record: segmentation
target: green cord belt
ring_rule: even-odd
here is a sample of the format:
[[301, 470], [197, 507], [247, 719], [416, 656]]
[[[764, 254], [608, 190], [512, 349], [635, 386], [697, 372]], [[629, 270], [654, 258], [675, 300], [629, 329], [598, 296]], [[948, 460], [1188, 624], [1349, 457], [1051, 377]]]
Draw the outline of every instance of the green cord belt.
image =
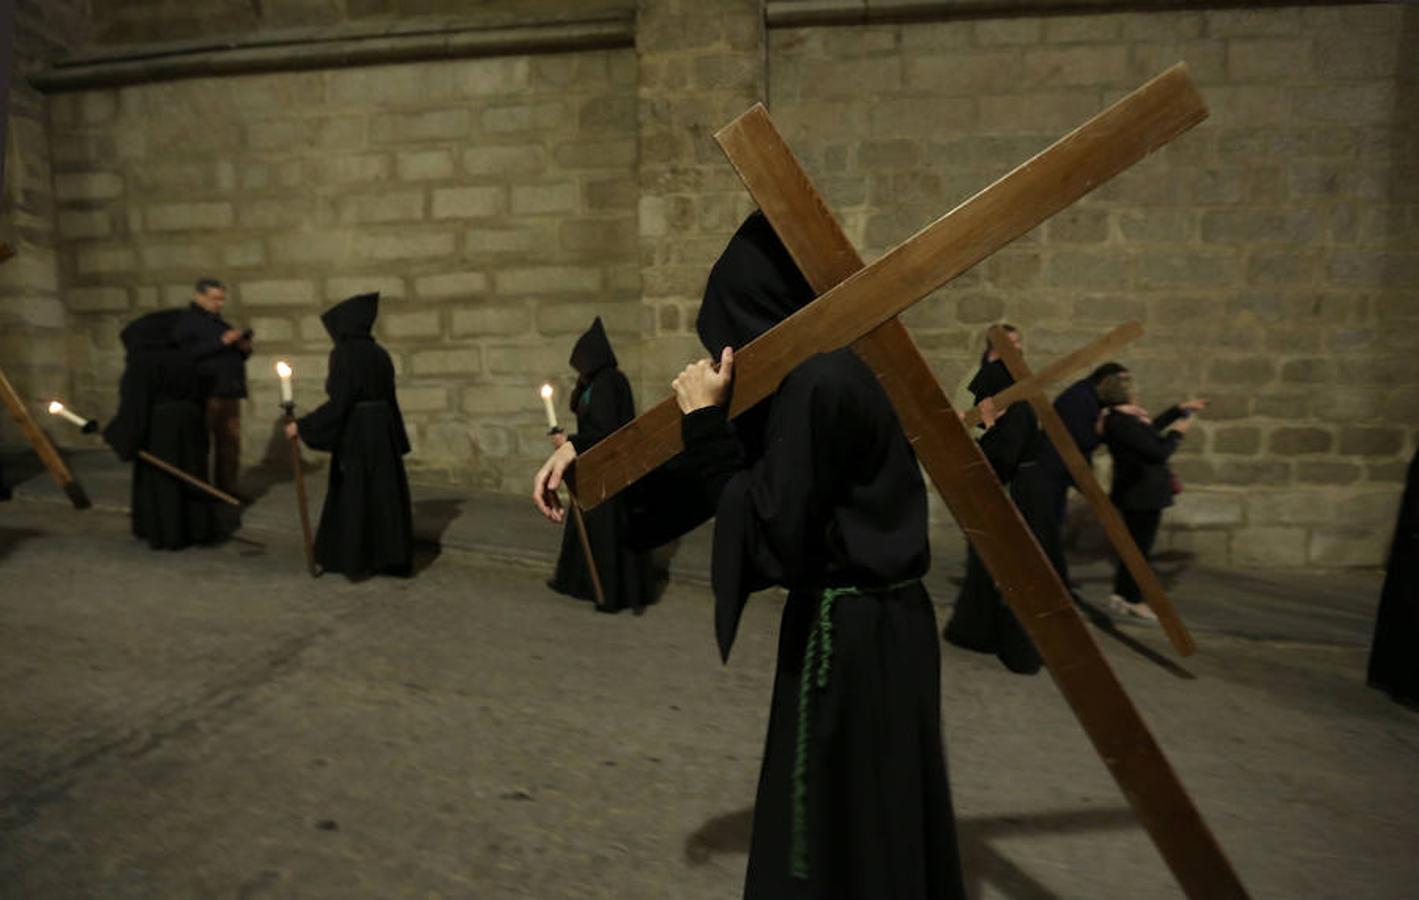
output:
[[807, 828], [808, 787], [807, 780], [809, 745], [811, 734], [811, 707], [814, 690], [823, 691], [828, 685], [833, 652], [833, 635], [832, 612], [838, 597], [888, 593], [918, 582], [914, 579], [883, 587], [865, 590], [855, 587], [828, 588], [821, 592], [817, 618], [809, 634], [805, 648], [800, 679], [792, 789], [792, 827], [790, 849], [790, 873], [794, 878], [807, 879], [809, 875]]

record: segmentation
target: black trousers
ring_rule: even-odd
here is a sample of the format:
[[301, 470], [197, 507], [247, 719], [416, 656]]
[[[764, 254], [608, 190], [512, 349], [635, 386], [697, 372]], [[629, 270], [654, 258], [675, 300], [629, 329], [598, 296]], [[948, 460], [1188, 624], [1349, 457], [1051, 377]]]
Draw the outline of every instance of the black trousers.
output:
[[[1129, 532], [1135, 541], [1145, 560], [1149, 560], [1157, 537], [1162, 515], [1162, 509], [1152, 510], [1120, 510]], [[1116, 564], [1116, 571], [1114, 583], [1114, 592], [1130, 603], [1138, 603], [1142, 601], [1141, 590], [1120, 559]]]

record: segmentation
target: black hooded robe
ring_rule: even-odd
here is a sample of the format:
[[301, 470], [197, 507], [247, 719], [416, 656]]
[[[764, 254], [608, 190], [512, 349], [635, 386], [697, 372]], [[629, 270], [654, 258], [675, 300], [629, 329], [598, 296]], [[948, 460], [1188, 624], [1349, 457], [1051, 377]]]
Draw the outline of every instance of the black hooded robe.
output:
[[[577, 418], [577, 432], [568, 438], [580, 455], [636, 415], [629, 381], [620, 370], [599, 316], [575, 345], [569, 362], [579, 375], [571, 397], [571, 407]], [[617, 497], [583, 513], [587, 536], [604, 593], [603, 613], [642, 607], [654, 600], [649, 553], [631, 548], [626, 535], [628, 516], [625, 498]], [[595, 600], [594, 589], [575, 521], [569, 516], [564, 528], [561, 551], [549, 586], [561, 593], [583, 600]]]
[[141, 449], [203, 480], [207, 477], [208, 438], [203, 409], [204, 383], [190, 354], [178, 347], [173, 332], [181, 310], [165, 310], [143, 316], [128, 325], [121, 335], [127, 354], [119, 389], [119, 410], [103, 431], [104, 438], [123, 461], [132, 462], [131, 523], [133, 535], [146, 540], [153, 549], [181, 549], [190, 545], [209, 542], [217, 538], [215, 512], [210, 497], [137, 457]]
[[378, 573], [407, 575], [412, 572], [412, 506], [402, 456], [411, 449], [396, 397], [394, 365], [387, 352], [375, 342], [371, 331], [378, 312], [378, 293], [353, 296], [323, 313], [322, 322], [336, 344], [329, 357], [326, 390], [329, 400], [297, 422], [301, 438], [310, 448], [331, 452], [328, 488], [315, 541], [316, 561], [324, 571], [356, 576]]
[[1409, 467], [1381, 597], [1368, 669], [1368, 685], [1385, 691], [1397, 700], [1419, 708], [1419, 452], [1416, 453]]
[[[1064, 567], [1057, 515], [1048, 474], [1037, 464], [1045, 439], [1033, 410], [1027, 402], [1016, 402], [1006, 409], [978, 442], [1001, 483], [1008, 486], [1012, 500], [1054, 567], [1063, 574]], [[1018, 674], [1036, 674], [1042, 662], [1031, 640], [1001, 596], [993, 580], [974, 548], [968, 544], [966, 572], [952, 615], [942, 635], [949, 643], [967, 650], [996, 655], [1009, 670]], [[1014, 382], [1002, 360], [985, 361], [969, 386], [976, 404], [1008, 388]]]
[[[787, 588], [767, 739], [755, 806], [745, 894], [749, 900], [795, 900], [799, 898], [960, 898], [964, 895], [941, 729], [939, 653], [933, 607], [920, 580], [929, 567], [926, 492], [913, 454], [880, 383], [849, 349], [814, 357], [790, 372], [775, 394], [731, 424], [718, 406], [697, 411], [682, 418], [685, 451], [656, 487], [672, 521], [686, 509], [714, 508], [716, 515], [712, 564], [718, 645], [727, 659], [748, 594], [775, 585]], [[728, 344], [739, 348], [814, 296], [762, 214], [756, 212], [741, 227], [712, 271], [699, 318], [699, 335], [714, 358]], [[673, 474], [690, 477], [684, 491], [665, 490]]]

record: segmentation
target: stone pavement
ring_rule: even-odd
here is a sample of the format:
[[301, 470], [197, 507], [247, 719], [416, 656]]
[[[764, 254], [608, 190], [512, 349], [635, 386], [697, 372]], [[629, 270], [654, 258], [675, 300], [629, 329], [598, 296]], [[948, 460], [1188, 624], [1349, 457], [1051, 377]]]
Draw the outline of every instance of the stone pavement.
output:
[[[782, 601], [769, 593], [750, 602], [730, 666], [718, 664], [703, 587], [676, 582], [644, 616], [602, 616], [543, 587], [544, 571], [488, 563], [499, 543], [473, 541], [472, 500], [444, 531], [444, 550], [412, 580], [307, 578], [291, 529], [268, 528], [255, 508], [239, 538], [216, 547], [155, 554], [131, 538], [96, 469], [81, 467], [101, 507], [81, 514], [33, 497], [52, 489], [30, 480], [0, 517], [0, 896], [58, 898], [581, 898], [723, 900], [738, 896]], [[1362, 686], [1365, 647], [1340, 638], [1341, 617], [1314, 641], [1258, 639], [1211, 631], [1184, 668], [1163, 668], [1114, 639], [1100, 642], [1256, 898], [1397, 898], [1419, 881], [1419, 784], [1413, 776], [1419, 717]], [[943, 709], [960, 835], [973, 898], [1175, 898], [1179, 892], [1048, 678], [1011, 677], [992, 658], [943, 650]], [[1169, 655], [1158, 632], [1133, 628], [1124, 635], [1149, 654]], [[1241, 607], [1272, 581], [1256, 578], [1216, 601]], [[1275, 592], [1276, 621], [1292, 623], [1295, 594]], [[509, 505], [504, 538], [521, 530]], [[1190, 605], [1199, 580], [1178, 585]], [[279, 491], [261, 501], [281, 516]]]

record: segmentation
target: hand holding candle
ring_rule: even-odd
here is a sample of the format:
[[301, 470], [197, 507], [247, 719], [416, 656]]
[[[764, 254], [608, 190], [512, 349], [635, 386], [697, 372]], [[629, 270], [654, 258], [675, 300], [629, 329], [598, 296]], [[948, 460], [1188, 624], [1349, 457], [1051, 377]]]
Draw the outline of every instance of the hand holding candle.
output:
[[557, 422], [555, 410], [553, 403], [554, 388], [548, 383], [543, 385], [540, 392], [544, 404], [549, 430], [549, 432], [557, 431], [559, 427]]
[[61, 417], [80, 427], [84, 433], [91, 433], [97, 430], [97, 422], [93, 420], [88, 420], [68, 409], [60, 402], [56, 400], [50, 403], [48, 409], [50, 413]]

